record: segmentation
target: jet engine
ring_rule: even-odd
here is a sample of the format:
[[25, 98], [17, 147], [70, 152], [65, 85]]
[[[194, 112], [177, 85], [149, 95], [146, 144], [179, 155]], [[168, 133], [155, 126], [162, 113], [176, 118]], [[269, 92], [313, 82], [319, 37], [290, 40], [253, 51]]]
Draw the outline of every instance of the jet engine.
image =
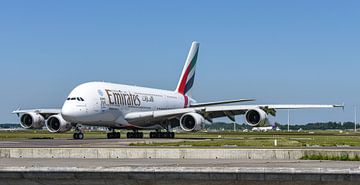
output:
[[249, 109], [245, 114], [245, 119], [248, 125], [249, 124], [250, 126], [257, 127], [264, 126], [268, 121], [268, 116], [266, 112], [261, 109]]
[[23, 114], [20, 118], [20, 124], [23, 128], [30, 129], [35, 128], [33, 129], [38, 129], [43, 127], [45, 123], [45, 120], [43, 116], [37, 113], [31, 112]]
[[49, 132], [55, 133], [59, 133], [68, 131], [72, 128], [72, 124], [71, 123], [64, 120], [60, 114], [56, 115], [54, 115], [49, 117], [46, 122], [46, 126]]
[[198, 131], [204, 128], [205, 124], [205, 120], [204, 117], [197, 113], [187, 113], [183, 115], [182, 115], [180, 119], [180, 127], [185, 131], [189, 131], [187, 132], [194, 131]]

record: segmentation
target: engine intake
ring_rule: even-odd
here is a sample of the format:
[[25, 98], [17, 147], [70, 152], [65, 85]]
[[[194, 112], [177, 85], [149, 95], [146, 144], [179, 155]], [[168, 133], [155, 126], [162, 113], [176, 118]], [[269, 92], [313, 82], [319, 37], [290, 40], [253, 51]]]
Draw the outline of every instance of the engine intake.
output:
[[57, 114], [59, 115], [54, 115], [49, 117], [46, 122], [46, 126], [49, 132], [55, 133], [59, 133], [68, 131], [72, 128], [72, 124], [71, 123], [64, 120], [61, 115]]
[[23, 114], [20, 118], [20, 124], [23, 128], [30, 129], [35, 128], [33, 129], [38, 129], [43, 127], [45, 123], [45, 120], [43, 116], [37, 113], [31, 112]]
[[197, 113], [187, 113], [183, 115], [182, 116], [180, 119], [180, 127], [185, 131], [189, 131], [187, 132], [194, 131], [198, 131], [204, 128], [205, 124], [205, 120], [204, 117]]
[[260, 109], [250, 109], [252, 110], [248, 110], [245, 114], [245, 119], [248, 125], [255, 127], [259, 126], [263, 126], [267, 123], [268, 119], [267, 118], [268, 116], [266, 112]]

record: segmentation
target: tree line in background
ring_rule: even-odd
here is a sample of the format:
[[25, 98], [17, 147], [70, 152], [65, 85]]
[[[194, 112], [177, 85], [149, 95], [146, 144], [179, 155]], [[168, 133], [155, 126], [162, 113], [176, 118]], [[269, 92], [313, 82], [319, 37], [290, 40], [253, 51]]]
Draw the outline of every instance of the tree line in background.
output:
[[[332, 130], [336, 129], [339, 130], [354, 129], [354, 122], [342, 122], [344, 123], [338, 122], [333, 122], [329, 121], [331, 122], [325, 122], [309, 123], [302, 125], [290, 125], [290, 130], [300, 130], [298, 129], [307, 130]], [[222, 130], [231, 130], [235, 129], [233, 123], [229, 123], [217, 122], [206, 126], [207, 129]], [[236, 130], [242, 130], [247, 129], [251, 131], [252, 127], [244, 123], [240, 124], [236, 124]], [[288, 128], [287, 124], [274, 123], [276, 124], [274, 125], [282, 130], [287, 130]], [[356, 127], [360, 129], [360, 125], [358, 123]]]
[[[303, 125], [290, 125], [290, 130], [300, 130], [298, 129], [307, 130], [324, 130], [335, 129], [339, 130], [354, 129], [354, 122], [329, 122], [321, 123], [323, 122], [319, 122], [315, 123], [310, 123]], [[274, 124], [279, 127], [282, 131], [283, 130], [287, 129], [287, 125], [283, 125], [276, 123]], [[359, 126], [359, 124], [357, 124], [357, 129]]]

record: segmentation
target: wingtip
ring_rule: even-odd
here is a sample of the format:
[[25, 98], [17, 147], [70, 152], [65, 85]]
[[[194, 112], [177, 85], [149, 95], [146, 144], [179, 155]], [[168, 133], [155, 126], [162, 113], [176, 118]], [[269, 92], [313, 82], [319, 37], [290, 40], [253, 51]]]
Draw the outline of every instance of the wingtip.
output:
[[345, 105], [344, 103], [341, 104], [333, 105], [333, 107], [338, 108], [342, 108], [344, 111]]
[[19, 105], [18, 108], [16, 110], [12, 111], [12, 114], [14, 114], [21, 110], [21, 107]]
[[197, 41], [195, 40], [191, 42], [193, 43], [191, 44], [195, 44], [197, 45], [201, 44]]
[[16, 114], [19, 118], [20, 115], [19, 112], [21, 109], [20, 105], [16, 110], [12, 111], [12, 114]]

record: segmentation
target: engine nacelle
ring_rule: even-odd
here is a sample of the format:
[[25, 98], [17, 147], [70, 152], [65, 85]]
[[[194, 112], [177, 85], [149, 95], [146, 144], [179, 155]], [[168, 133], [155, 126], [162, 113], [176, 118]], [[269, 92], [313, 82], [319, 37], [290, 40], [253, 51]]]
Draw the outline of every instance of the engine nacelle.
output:
[[204, 128], [205, 124], [205, 120], [204, 117], [197, 113], [187, 113], [183, 115], [182, 115], [180, 119], [180, 127], [185, 131], [189, 131], [187, 132], [194, 131], [198, 131]]
[[257, 127], [264, 126], [268, 121], [268, 116], [266, 112], [261, 109], [249, 109], [245, 114], [245, 119], [248, 125], [249, 124], [250, 126]]
[[49, 117], [46, 122], [46, 126], [49, 132], [55, 133], [59, 133], [68, 131], [72, 128], [72, 124], [71, 123], [64, 120], [60, 114], [56, 115], [54, 115]]
[[31, 112], [23, 114], [20, 118], [20, 124], [23, 128], [30, 129], [38, 129], [43, 127], [45, 123], [45, 120], [43, 116], [37, 113]]

